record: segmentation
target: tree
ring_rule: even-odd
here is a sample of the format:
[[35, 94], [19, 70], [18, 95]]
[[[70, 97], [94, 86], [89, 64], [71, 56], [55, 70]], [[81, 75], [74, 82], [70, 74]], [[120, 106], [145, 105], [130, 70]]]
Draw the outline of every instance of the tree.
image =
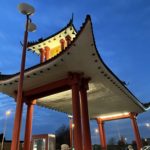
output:
[[111, 137], [108, 142], [108, 145], [115, 145], [116, 143], [116, 139], [113, 137]]
[[135, 140], [133, 140], [132, 143], [133, 149], [137, 149], [137, 145]]
[[[0, 136], [0, 142], [2, 142], [3, 137], [3, 133], [1, 133]], [[5, 142], [5, 137], [4, 140]]]
[[124, 136], [121, 136], [121, 138], [118, 142], [118, 145], [121, 150], [123, 150], [126, 146], [126, 144]]
[[69, 127], [65, 125], [60, 126], [58, 129], [57, 129], [55, 133], [56, 135], [56, 148], [59, 149], [60, 149], [60, 148], [62, 144], [66, 144], [70, 145], [70, 138]]
[[146, 139], [142, 138], [141, 141], [142, 139], [142, 145], [144, 146], [148, 145], [148, 141]]

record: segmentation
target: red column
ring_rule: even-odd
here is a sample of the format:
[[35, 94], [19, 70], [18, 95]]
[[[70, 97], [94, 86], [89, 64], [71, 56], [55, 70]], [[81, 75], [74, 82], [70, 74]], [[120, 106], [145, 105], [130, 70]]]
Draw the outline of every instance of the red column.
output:
[[133, 113], [131, 113], [130, 116], [132, 125], [134, 132], [136, 141], [137, 147], [138, 150], [141, 150], [142, 146], [142, 143], [139, 131], [138, 126], [136, 120], [136, 115]]
[[65, 48], [65, 41], [66, 40], [62, 39], [60, 41], [61, 46], [61, 50], [64, 50]]
[[90, 129], [89, 120], [88, 109], [87, 94], [87, 83], [81, 83], [84, 85], [82, 85], [80, 90], [81, 102], [81, 110], [82, 118], [81, 116], [82, 120], [82, 124], [83, 136], [83, 149], [86, 150], [92, 150], [91, 138]]
[[71, 38], [68, 34], [65, 38], [67, 42], [67, 47], [71, 42]]
[[34, 104], [36, 103], [35, 99], [34, 101], [28, 102], [27, 103], [27, 108], [26, 123], [25, 131], [24, 144], [24, 149], [26, 150], [30, 150], [31, 141], [32, 129], [32, 120], [33, 114]]
[[106, 140], [105, 132], [104, 127], [104, 122], [99, 118], [97, 118], [97, 121], [99, 130], [100, 138], [101, 148], [102, 150], [106, 150], [107, 149]]
[[45, 51], [42, 47], [39, 51], [40, 51], [40, 61], [42, 64], [45, 60]]
[[48, 60], [50, 59], [50, 49], [47, 45], [45, 48], [45, 59]]
[[72, 87], [72, 102], [73, 112], [74, 132], [74, 144], [75, 150], [82, 150], [82, 137], [81, 122], [80, 110], [80, 106], [79, 91], [79, 85], [77, 84], [73, 84]]
[[70, 134], [70, 147], [72, 147], [72, 134], [73, 136], [72, 132], [73, 126], [73, 121], [71, 117], [70, 120], [69, 126]]

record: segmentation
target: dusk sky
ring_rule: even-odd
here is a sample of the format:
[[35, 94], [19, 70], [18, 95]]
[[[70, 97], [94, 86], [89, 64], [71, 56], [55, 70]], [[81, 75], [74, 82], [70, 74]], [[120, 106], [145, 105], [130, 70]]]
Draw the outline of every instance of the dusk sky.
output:
[[[71, 18], [73, 12], [74, 16], [74, 24], [77, 30], [79, 30], [87, 14], [91, 15], [96, 43], [97, 47], [102, 58], [109, 68], [122, 80], [126, 82], [129, 89], [142, 103], [150, 102], [150, 50], [150, 0], [81, 0], [70, 1], [68, 0], [48, 0], [50, 1], [42, 0], [26, 0], [25, 2], [30, 4], [35, 7], [36, 13], [31, 17], [33, 22], [37, 25], [37, 31], [33, 33], [29, 33], [29, 41], [36, 40], [42, 37], [44, 38], [56, 32], [65, 26]], [[17, 0], [13, 1], [9, 0], [0, 0], [0, 56], [0, 70], [1, 74], [11, 74], [19, 72], [21, 58], [22, 48], [19, 41], [23, 41], [23, 37], [25, 24], [25, 17], [17, 11], [17, 5], [23, 1]], [[55, 133], [55, 130], [59, 128], [63, 124], [68, 125], [69, 122], [66, 114], [35, 106], [33, 121], [33, 134], [48, 133]], [[120, 134], [127, 138], [127, 143], [134, 139], [134, 136], [131, 124], [129, 119], [124, 120], [119, 120], [110, 122], [106, 122], [105, 127], [107, 140], [114, 136], [118, 140]], [[13, 99], [6, 95], [0, 93], [0, 133], [2, 133], [4, 124], [6, 110], [11, 109], [12, 113], [7, 122], [6, 139], [11, 139], [14, 119], [15, 107], [16, 105]], [[141, 137], [145, 138], [150, 137], [150, 128], [146, 127], [144, 123], [150, 123], [150, 109], [149, 111], [139, 115], [137, 119], [139, 126]], [[26, 68], [30, 67], [39, 63], [39, 57], [31, 52], [27, 52]], [[93, 130], [98, 127], [95, 121], [91, 121], [91, 130], [93, 143], [99, 143], [99, 138]], [[26, 106], [24, 106], [23, 119], [21, 133], [21, 140], [24, 136], [24, 131], [26, 110]]]

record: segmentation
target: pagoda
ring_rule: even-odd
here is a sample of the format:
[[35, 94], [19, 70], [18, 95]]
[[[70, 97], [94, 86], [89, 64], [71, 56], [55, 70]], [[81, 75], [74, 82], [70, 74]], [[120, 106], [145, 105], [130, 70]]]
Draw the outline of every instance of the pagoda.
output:
[[[145, 105], [139, 101], [120, 79], [109, 69], [102, 59], [97, 49], [95, 41], [91, 19], [88, 14], [85, 21], [78, 32], [73, 25], [73, 19], [60, 31], [46, 38], [40, 38], [38, 41], [28, 42], [28, 50], [33, 52], [39, 55], [39, 64], [25, 70], [24, 75], [23, 97], [24, 101], [23, 102], [27, 104], [27, 111], [25, 135], [25, 144], [26, 150], [30, 150], [30, 144], [32, 132], [31, 130], [32, 126], [32, 122], [33, 108], [35, 104], [39, 106], [44, 107], [65, 113], [73, 116], [74, 132], [74, 144], [75, 150], [92, 150], [89, 120], [93, 119], [97, 120], [99, 130], [102, 150], [106, 150], [107, 148], [104, 126], [104, 122], [107, 121], [119, 119], [130, 118], [134, 132], [138, 150], [141, 150], [142, 144], [136, 120], [137, 115], [146, 111], [149, 109], [149, 105]], [[19, 72], [11, 75], [0, 75], [0, 92], [6, 94], [15, 99], [16, 97], [19, 78]], [[20, 122], [22, 120], [16, 120]]]

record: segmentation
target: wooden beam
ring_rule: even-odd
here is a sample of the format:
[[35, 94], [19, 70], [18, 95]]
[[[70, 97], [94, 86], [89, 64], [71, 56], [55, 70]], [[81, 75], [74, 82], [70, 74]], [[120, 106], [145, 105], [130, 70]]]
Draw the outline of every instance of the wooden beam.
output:
[[70, 84], [69, 86], [70, 81], [67, 77], [66, 79], [59, 80], [55, 82], [49, 83], [45, 85], [32, 89], [28, 91], [25, 91], [24, 93], [24, 97], [29, 100], [31, 100], [43, 97], [48, 95], [53, 94], [64, 91], [70, 89]]
[[99, 118], [103, 121], [110, 121], [114, 120], [123, 119], [130, 118], [130, 113], [128, 114], [124, 114], [116, 116], [114, 116], [108, 117], [110, 116], [106, 117], [101, 117]]
[[71, 89], [71, 86], [75, 83], [77, 83], [81, 81], [81, 73], [68, 73], [68, 77], [64, 79], [63, 79], [50, 83], [44, 85], [33, 89], [28, 90], [30, 91], [25, 91], [24, 94], [25, 99], [30, 100], [41, 98], [45, 96], [52, 95], [50, 94], [55, 94], [61, 92]]

